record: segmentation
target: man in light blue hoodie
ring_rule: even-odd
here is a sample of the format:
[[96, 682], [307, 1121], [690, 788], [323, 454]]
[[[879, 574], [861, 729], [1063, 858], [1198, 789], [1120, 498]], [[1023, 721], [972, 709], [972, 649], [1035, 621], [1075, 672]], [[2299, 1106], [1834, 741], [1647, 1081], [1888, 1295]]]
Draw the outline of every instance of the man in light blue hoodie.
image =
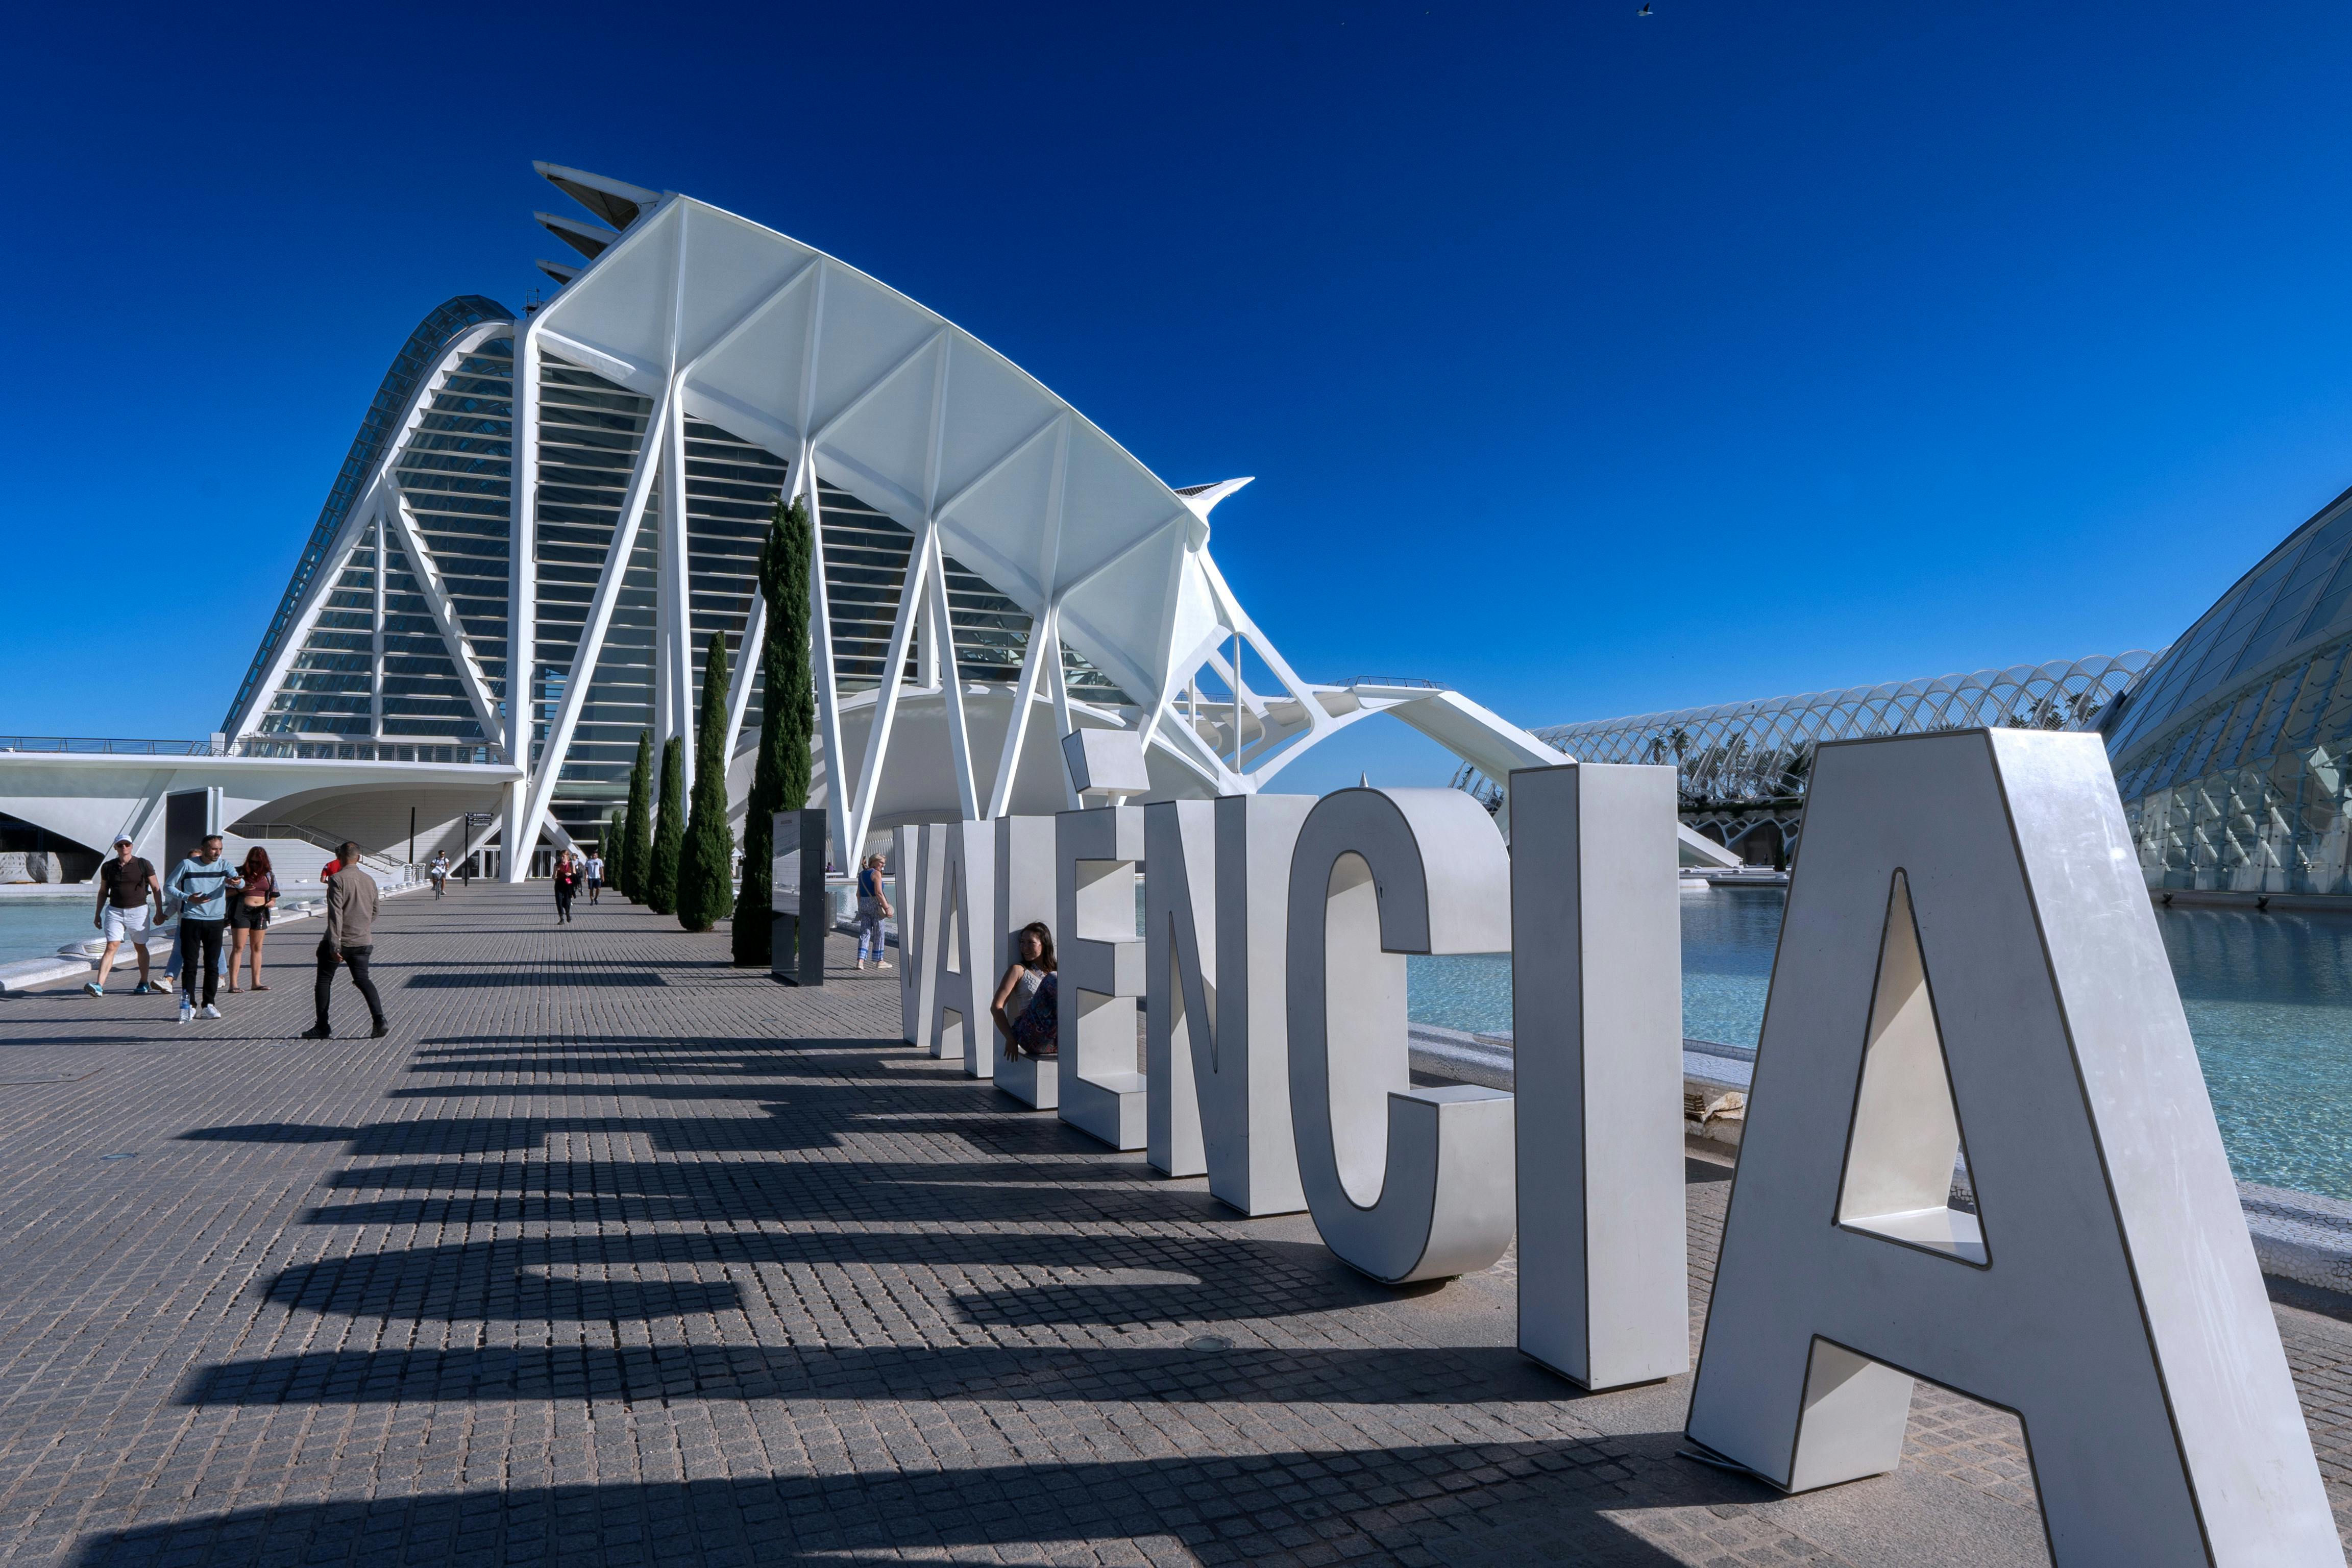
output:
[[203, 984], [202, 1013], [207, 1019], [222, 1016], [215, 1005], [223, 940], [226, 925], [229, 893], [242, 885], [222, 857], [222, 837], [209, 834], [201, 842], [194, 856], [178, 863], [165, 887], [181, 899], [180, 950], [184, 958], [179, 1020], [184, 1025], [196, 1016], [198, 976]]

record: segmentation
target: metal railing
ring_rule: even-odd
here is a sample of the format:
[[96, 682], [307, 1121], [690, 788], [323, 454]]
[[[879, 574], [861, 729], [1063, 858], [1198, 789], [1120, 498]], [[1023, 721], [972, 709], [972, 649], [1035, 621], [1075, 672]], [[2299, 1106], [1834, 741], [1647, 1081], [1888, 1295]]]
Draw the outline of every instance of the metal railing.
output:
[[497, 747], [488, 743], [333, 740], [291, 736], [254, 735], [231, 742], [220, 738], [199, 741], [91, 737], [0, 736], [0, 753], [184, 757], [215, 757], [392, 762], [491, 765], [502, 761]]
[[[244, 839], [294, 838], [339, 854], [342, 840], [321, 830], [303, 825], [238, 823], [229, 830], [233, 836]], [[417, 880], [416, 868], [413, 864], [384, 855], [362, 849], [359, 858], [362, 863], [375, 870], [400, 876], [404, 883]]]
[[218, 754], [212, 742], [169, 740], [79, 737], [0, 736], [0, 752], [163, 756], [204, 756]]
[[1339, 683], [1344, 689], [1360, 687], [1379, 687], [1436, 690], [1448, 689], [1443, 683], [1420, 678], [1377, 675], [1359, 675]]
[[228, 754], [248, 758], [423, 763], [487, 765], [500, 762], [497, 747], [485, 743], [325, 740], [289, 736], [251, 735], [242, 738], [228, 749]]

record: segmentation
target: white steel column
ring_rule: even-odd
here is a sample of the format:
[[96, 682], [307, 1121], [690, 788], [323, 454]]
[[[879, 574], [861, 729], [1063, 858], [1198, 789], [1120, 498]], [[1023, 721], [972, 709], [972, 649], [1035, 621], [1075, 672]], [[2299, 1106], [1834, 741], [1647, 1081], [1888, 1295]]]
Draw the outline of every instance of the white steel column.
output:
[[[542, 750], [541, 765], [529, 780], [528, 802], [520, 806], [515, 830], [506, 840], [506, 880], [521, 881], [514, 868], [519, 859], [527, 872], [530, 847], [534, 846], [589, 689], [651, 492], [658, 451], [651, 441], [642, 444], [574, 656], [566, 678], [561, 701]], [[675, 387], [667, 384], [652, 413], [656, 424], [670, 417], [677, 401]]]
[[846, 869], [851, 866], [848, 830], [852, 795], [840, 722], [838, 685], [835, 668], [819, 486], [808, 447], [803, 445], [799, 481], [804, 487], [811, 533], [811, 652], [818, 712], [818, 727], [826, 777], [828, 826], [833, 844], [835, 866]]
[[495, 743], [500, 731], [495, 703], [475, 649], [457, 620], [455, 609], [434, 558], [421, 537], [405, 496], [395, 489], [391, 496], [385, 518], [396, 533], [413, 577], [433, 617], [487, 739]]
[[510, 468], [509, 598], [507, 643], [504, 729], [506, 761], [530, 768], [533, 671], [536, 657], [536, 519], [541, 353], [535, 323], [517, 334]]
[[374, 521], [374, 565], [373, 574], [373, 617], [371, 703], [371, 738], [381, 742], [383, 732], [383, 690], [385, 647], [385, 612], [386, 524], [381, 504]]
[[991, 819], [1008, 813], [1025, 734], [1050, 651], [1058, 650], [1057, 610], [1049, 603], [1031, 626], [1030, 644], [1023, 661], [1006, 734], [986, 813]]
[[[538, 334], [541, 323], [535, 319], [516, 333], [510, 456], [509, 590], [506, 644], [503, 742], [504, 760], [525, 770], [520, 787], [504, 792], [505, 843], [520, 843], [530, 789], [537, 764], [532, 746], [535, 703], [533, 676], [537, 659], [536, 524], [541, 352]], [[528, 856], [507, 856], [501, 879], [520, 883], [528, 874]]]
[[723, 756], [733, 759], [765, 641], [767, 615], [763, 584], [755, 584], [751, 603], [741, 632], [738, 653], [730, 670]]
[[942, 559], [936, 528], [927, 531], [930, 558], [926, 583], [930, 609], [928, 623], [939, 649], [939, 682], [945, 705], [949, 733], [950, 763], [962, 818], [975, 821], [980, 816], [959, 664], [954, 648], [951, 618], [946, 594]]
[[936, 539], [936, 524], [926, 524], [910, 554], [876, 701], [864, 764], [860, 772], [848, 826], [847, 841], [850, 858], [861, 853], [877, 790], [881, 769], [902, 689], [905, 660]]
[[680, 736], [684, 783], [690, 793], [696, 763], [693, 753], [695, 666], [691, 613], [690, 555], [683, 460], [683, 410], [673, 387], [647, 432], [647, 447], [658, 449], [661, 492], [659, 602], [662, 616], [656, 664], [662, 699], [657, 704], [657, 743]]

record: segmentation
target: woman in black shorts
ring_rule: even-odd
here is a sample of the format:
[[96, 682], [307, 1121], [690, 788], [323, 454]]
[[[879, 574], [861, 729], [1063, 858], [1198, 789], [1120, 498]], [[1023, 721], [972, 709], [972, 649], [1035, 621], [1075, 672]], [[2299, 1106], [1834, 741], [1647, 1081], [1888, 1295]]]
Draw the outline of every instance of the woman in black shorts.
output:
[[239, 871], [243, 890], [232, 895], [229, 906], [229, 935], [231, 945], [226, 990], [236, 993], [239, 966], [249, 952], [250, 989], [257, 992], [269, 988], [261, 980], [262, 948], [272, 909], [279, 895], [267, 850], [257, 846], [250, 847]]

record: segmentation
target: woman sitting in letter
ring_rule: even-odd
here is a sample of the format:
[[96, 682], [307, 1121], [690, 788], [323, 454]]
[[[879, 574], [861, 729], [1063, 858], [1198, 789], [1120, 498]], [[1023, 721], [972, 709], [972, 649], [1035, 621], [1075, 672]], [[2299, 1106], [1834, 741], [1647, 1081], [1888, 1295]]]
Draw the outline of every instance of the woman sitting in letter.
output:
[[1040, 921], [1022, 928], [1017, 934], [1018, 959], [1007, 967], [991, 1005], [995, 1026], [1007, 1042], [1008, 1055], [1038, 1058], [1056, 1058], [1058, 1031], [1056, 963], [1051, 929]]

